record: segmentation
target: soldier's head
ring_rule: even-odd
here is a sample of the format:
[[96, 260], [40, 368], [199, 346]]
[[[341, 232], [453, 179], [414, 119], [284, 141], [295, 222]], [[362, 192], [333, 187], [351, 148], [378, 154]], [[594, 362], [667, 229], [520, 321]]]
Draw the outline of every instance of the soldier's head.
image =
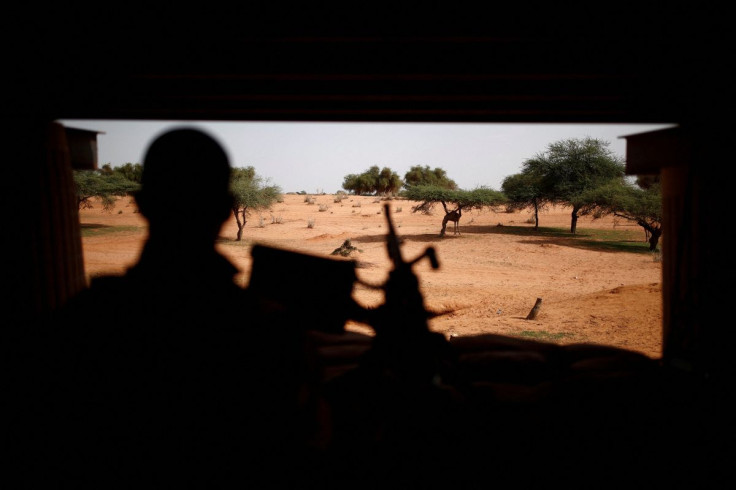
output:
[[142, 214], [147, 218], [152, 229], [168, 228], [201, 233], [208, 232], [214, 235], [207, 238], [214, 239], [224, 221], [228, 218], [232, 201], [229, 186], [231, 168], [228, 157], [223, 148], [214, 138], [199, 129], [181, 128], [167, 131], [155, 138], [148, 148], [144, 157], [141, 189], [135, 198]]

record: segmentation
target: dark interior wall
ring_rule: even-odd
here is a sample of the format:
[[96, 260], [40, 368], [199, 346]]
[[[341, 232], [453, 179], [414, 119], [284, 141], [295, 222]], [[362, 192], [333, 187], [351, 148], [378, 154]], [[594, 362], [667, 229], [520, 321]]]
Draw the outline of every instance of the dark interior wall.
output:
[[594, 6], [587, 2], [568, 2], [564, 5], [536, 2], [519, 5], [433, 4], [420, 9], [384, 4], [330, 6], [329, 2], [318, 7], [284, 8], [272, 13], [248, 7], [175, 7], [117, 8], [101, 5], [48, 7], [46, 14], [8, 12], [11, 29], [3, 32], [9, 67], [4, 79], [11, 83], [5, 106], [9, 112], [71, 118], [253, 120], [314, 120], [664, 123], [703, 120], [706, 108], [720, 99], [728, 85], [718, 74], [723, 73], [723, 60], [728, 58], [726, 16], [675, 2], [625, 2]]

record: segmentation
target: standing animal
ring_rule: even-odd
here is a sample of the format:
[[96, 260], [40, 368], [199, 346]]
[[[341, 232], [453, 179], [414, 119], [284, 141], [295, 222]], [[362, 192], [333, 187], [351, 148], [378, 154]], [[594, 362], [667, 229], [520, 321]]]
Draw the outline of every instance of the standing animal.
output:
[[445, 203], [441, 202], [446, 213], [443, 219], [442, 228], [439, 236], [444, 236], [446, 231], [447, 222], [452, 221], [454, 224], [454, 234], [459, 235], [459, 221], [462, 215], [462, 209], [460, 205], [456, 210], [449, 211]]

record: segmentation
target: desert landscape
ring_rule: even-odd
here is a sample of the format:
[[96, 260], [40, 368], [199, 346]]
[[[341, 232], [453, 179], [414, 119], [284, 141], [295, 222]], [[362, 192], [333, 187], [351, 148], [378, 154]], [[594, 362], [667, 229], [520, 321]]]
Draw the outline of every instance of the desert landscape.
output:
[[[428, 311], [444, 313], [430, 320], [430, 328], [449, 337], [491, 333], [564, 344], [590, 343], [621, 347], [658, 359], [662, 353], [661, 263], [658, 254], [609, 243], [599, 231], [616, 230], [619, 245], [646, 241], [643, 229], [631, 223], [607, 217], [597, 219], [587, 216], [579, 218], [576, 237], [569, 234], [570, 209], [556, 206], [540, 212], [540, 231], [534, 232], [531, 211], [506, 212], [504, 207], [463, 212], [457, 236], [450, 225], [444, 238], [439, 236], [444, 213], [438, 204], [433, 214], [412, 213], [413, 202], [399, 199], [383, 200], [375, 197], [346, 195], [341, 201], [331, 194], [311, 195], [285, 194], [270, 210], [250, 215], [241, 241], [235, 241], [237, 226], [233, 216], [224, 224], [216, 247], [240, 269], [237, 280], [247, 288], [251, 268], [251, 246], [261, 244], [341, 260], [356, 260], [358, 279], [353, 291], [354, 299], [364, 306], [375, 306], [383, 302], [383, 293], [359, 283], [383, 284], [391, 268], [385, 241], [388, 228], [383, 205], [388, 204], [407, 261], [419, 256], [431, 245], [436, 251], [441, 267], [435, 271], [425, 259], [414, 266]], [[146, 222], [130, 198], [121, 198], [109, 213], [96, 201], [91, 209], [80, 209], [85, 270], [88, 278], [106, 274], [120, 274], [135, 263], [147, 235]], [[283, 278], [309, 288], [314, 279], [295, 271], [292, 277]], [[347, 240], [357, 249], [346, 257], [330, 255]], [[372, 335], [370, 326], [348, 321], [346, 329]], [[536, 319], [525, 319], [539, 297], [543, 301]], [[180, 240], [186, 240], [186, 230], [182, 230]]]

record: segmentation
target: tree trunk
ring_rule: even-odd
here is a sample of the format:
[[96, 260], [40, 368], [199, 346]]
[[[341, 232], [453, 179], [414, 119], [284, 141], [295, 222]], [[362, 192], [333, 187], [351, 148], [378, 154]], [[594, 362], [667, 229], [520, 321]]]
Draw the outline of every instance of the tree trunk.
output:
[[573, 207], [573, 210], [571, 214], [571, 226], [570, 231], [572, 234], [576, 234], [576, 227], [578, 218], [578, 214], [579, 208], [577, 207]]
[[445, 235], [447, 223], [447, 214], [444, 219], [443, 219], [441, 231], [439, 236], [442, 237]]
[[655, 251], [662, 233], [661, 228], [653, 226], [649, 223], [642, 219], [637, 220], [637, 224], [643, 227], [647, 235], [647, 240], [649, 243], [649, 251]]
[[538, 218], [539, 210], [539, 206], [537, 200], [535, 199], [533, 204], [534, 208], [535, 225], [534, 230], [538, 230], [539, 222], [539, 216]]
[[656, 230], [651, 230], [650, 232], [651, 234], [649, 240], [649, 250], [654, 252], [657, 248], [658, 242], [661, 235], [662, 231], [658, 229]]
[[233, 213], [236, 219], [236, 222], [238, 229], [236, 237], [236, 241], [241, 241], [244, 227], [245, 227], [246, 221], [245, 215], [245, 211], [243, 211], [242, 216], [242, 222], [241, 219], [241, 213], [237, 209], [233, 209]]
[[542, 302], [542, 298], [537, 298], [535, 304], [529, 313], [526, 318], [526, 320], [534, 320], [537, 316], [541, 307]]

